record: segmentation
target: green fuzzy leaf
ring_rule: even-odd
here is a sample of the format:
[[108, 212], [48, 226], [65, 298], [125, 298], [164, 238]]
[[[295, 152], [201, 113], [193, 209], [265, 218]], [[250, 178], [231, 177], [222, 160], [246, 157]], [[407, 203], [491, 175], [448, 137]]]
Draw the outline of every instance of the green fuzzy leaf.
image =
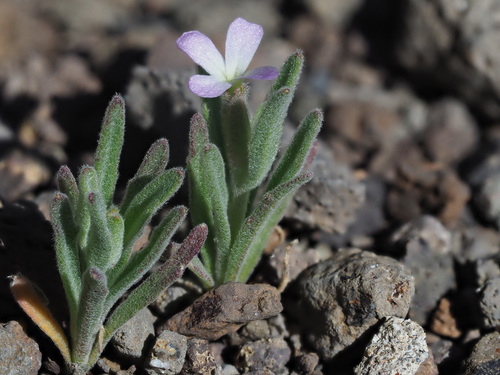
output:
[[228, 207], [228, 193], [226, 183], [223, 158], [216, 146], [212, 144], [205, 145], [202, 157], [202, 162], [204, 173], [203, 185], [201, 187], [201, 193], [205, 196], [210, 196], [211, 215], [213, 219], [212, 226], [210, 228], [212, 238], [213, 236], [217, 245], [216, 253], [215, 268], [214, 270], [216, 275], [221, 275], [228, 256], [231, 240], [231, 231], [228, 219], [227, 211]]
[[249, 191], [259, 186], [266, 177], [270, 170], [278, 152], [280, 140], [282, 132], [282, 126], [297, 86], [303, 64], [303, 55], [301, 51], [297, 51], [289, 57], [284, 64], [265, 101], [259, 108], [253, 122], [253, 134], [249, 144], [249, 182], [240, 190]]
[[205, 145], [209, 143], [209, 135], [207, 125], [203, 117], [199, 114], [195, 114], [192, 118], [190, 123], [189, 142], [189, 152], [188, 161], [196, 156], [204, 150]]
[[320, 130], [323, 119], [323, 113], [319, 110], [314, 110], [305, 117], [296, 132], [290, 144], [280, 160], [279, 163], [271, 177], [267, 187], [266, 191], [271, 191], [276, 187], [290, 180], [300, 172], [305, 164], [318, 134]]
[[197, 256], [189, 263], [188, 268], [200, 281], [205, 289], [209, 289], [214, 287], [215, 283], [213, 278], [204, 265], [198, 256]]
[[123, 269], [112, 270], [110, 274], [110, 280], [111, 290], [107, 302], [107, 306], [111, 307], [119, 297], [144, 275], [160, 258], [170, 241], [173, 235], [182, 223], [187, 215], [187, 209], [182, 206], [177, 206], [170, 211], [156, 228], [152, 232], [148, 243], [144, 248], [132, 255]]
[[[204, 162], [205, 147], [208, 143], [208, 130], [202, 115], [196, 114], [192, 117], [189, 138], [189, 155], [187, 161], [187, 171], [189, 183], [190, 216], [194, 225], [205, 223], [211, 228], [213, 228], [211, 193], [207, 194], [206, 189]], [[202, 249], [203, 261], [211, 274], [215, 267], [215, 260], [216, 246], [214, 240], [214, 236], [209, 236]]]
[[135, 177], [149, 175], [158, 175], [162, 173], [165, 169], [168, 163], [169, 159], [169, 144], [166, 138], [160, 138], [151, 145], [135, 175]]
[[236, 196], [232, 195], [230, 198], [228, 209], [228, 214], [231, 231], [231, 239], [232, 243], [233, 243], [241, 228], [248, 213], [249, 209], [250, 199], [254, 198], [249, 194], [252, 192], [246, 192]]
[[106, 111], [101, 129], [100, 137], [95, 155], [94, 163], [99, 179], [100, 186], [104, 201], [108, 207], [111, 205], [118, 176], [118, 171], [119, 159], [123, 143], [125, 123], [125, 104], [123, 98], [119, 95], [115, 95], [109, 104]]
[[118, 329], [139, 311], [157, 299], [163, 291], [183, 274], [185, 268], [198, 253], [206, 238], [208, 231], [206, 225], [199, 225], [193, 229], [183, 242], [179, 248], [166, 262], [150, 275], [136, 288], [131, 293], [122, 303], [118, 305], [107, 321], [104, 327], [103, 344], [105, 345]]
[[[203, 195], [201, 192], [204, 178], [202, 174], [193, 171], [197, 168], [193, 167], [195, 159], [191, 159], [187, 166], [189, 181], [189, 192], [190, 212], [191, 220], [194, 225], [205, 223], [211, 228], [213, 228], [213, 218], [211, 215], [212, 210], [210, 196]], [[204, 263], [207, 268], [212, 273], [215, 267], [216, 246], [214, 240], [214, 236], [209, 236], [201, 251], [202, 253]]]
[[103, 197], [99, 192], [90, 192], [86, 198], [85, 204], [86, 202], [90, 218], [90, 228], [88, 240], [88, 245], [86, 250], [88, 266], [95, 266], [105, 271], [111, 267], [113, 254], [113, 238], [110, 230], [108, 226], [106, 207]]
[[[202, 284], [205, 289], [210, 289], [216, 284], [212, 276], [208, 271], [200, 259], [199, 256], [195, 256], [192, 260], [187, 267], [199, 280]], [[181, 244], [172, 242], [170, 246], [170, 256], [176, 253], [180, 248]]]
[[93, 166], [84, 165], [81, 169], [78, 178], [78, 184], [80, 192], [84, 197], [89, 193], [93, 191], [99, 191], [99, 185], [97, 172]]
[[75, 331], [71, 333], [72, 339], [72, 359], [75, 364], [86, 365], [90, 352], [98, 336], [99, 331], [103, 323], [106, 312], [104, 309], [104, 305], [108, 292], [106, 275], [98, 267], [90, 267], [83, 275], [82, 282], [83, 288], [79, 308], [77, 324], [74, 327]]
[[77, 243], [78, 230], [74, 221], [69, 199], [66, 195], [59, 193], [55, 194], [51, 207], [51, 221], [54, 233], [56, 256], [59, 271], [66, 296], [68, 302], [71, 319], [73, 320], [77, 317], [78, 306], [81, 290], [80, 264]]
[[269, 92], [272, 94], [284, 87], [288, 87], [292, 90], [292, 94], [293, 94], [298, 83], [302, 70], [304, 63], [304, 56], [302, 50], [298, 50], [290, 56], [285, 62], [282, 67], [278, 76], [274, 82]]
[[179, 188], [184, 178], [184, 171], [180, 168], [176, 168], [165, 171], [155, 178], [142, 189], [132, 200], [126, 211], [120, 211], [125, 221], [124, 248], [129, 248], [142, 234], [144, 227], [151, 219], [156, 212], [164, 205]]
[[227, 93], [223, 96], [222, 105], [222, 113], [221, 126], [224, 139], [225, 154], [223, 154], [224, 160], [228, 163], [227, 168], [230, 174], [229, 178], [232, 184], [237, 189], [247, 181], [248, 175], [248, 144], [252, 133], [249, 110], [248, 110], [246, 94], [247, 90], [247, 86], [243, 86], [231, 95]]
[[287, 87], [276, 92], [265, 102], [260, 110], [258, 117], [254, 121], [254, 132], [249, 144], [249, 160], [248, 183], [239, 192], [248, 191], [260, 185], [267, 175], [272, 166], [278, 152], [282, 131], [282, 125], [287, 113], [288, 108], [293, 96], [293, 91]]
[[89, 166], [83, 166], [80, 171], [78, 178], [79, 194], [77, 214], [76, 217], [76, 221], [79, 228], [78, 239], [78, 244], [84, 254], [81, 255], [85, 257], [87, 256], [86, 252], [91, 224], [90, 214], [87, 202], [89, 194], [92, 192], [98, 191], [99, 187], [97, 173], [93, 167]]
[[234, 244], [231, 250], [231, 254], [225, 274], [224, 280], [228, 281], [231, 280], [245, 282], [255, 267], [263, 249], [264, 248], [255, 248], [255, 244], [263, 240], [262, 235], [270, 225], [270, 220], [275, 212], [279, 209], [281, 201], [294, 192], [302, 185], [309, 181], [313, 177], [311, 172], [301, 175], [265, 194], [252, 213], [247, 219], [242, 227]]
[[134, 177], [128, 182], [124, 197], [120, 206], [120, 210], [124, 212], [127, 210], [134, 197], [149, 183], [157, 176], [161, 174], [165, 169], [168, 163], [169, 157], [169, 147], [167, 139], [160, 139], [154, 142], [146, 154]]
[[122, 256], [124, 233], [124, 221], [116, 207], [113, 207], [108, 211], [107, 216], [107, 225], [109, 229], [111, 236], [111, 245], [110, 268], [116, 265]]
[[68, 167], [64, 164], [59, 170], [56, 177], [56, 181], [59, 191], [67, 196], [69, 200], [72, 211], [76, 211], [78, 204], [79, 196], [79, 192], [75, 177], [73, 175]]
[[248, 250], [245, 263], [242, 267], [237, 281], [246, 282], [251, 275], [254, 269], [257, 265], [268, 242], [272, 232], [275, 227], [283, 217], [296, 190], [296, 189], [284, 196], [276, 206], [273, 211], [268, 217], [260, 232], [258, 237]]

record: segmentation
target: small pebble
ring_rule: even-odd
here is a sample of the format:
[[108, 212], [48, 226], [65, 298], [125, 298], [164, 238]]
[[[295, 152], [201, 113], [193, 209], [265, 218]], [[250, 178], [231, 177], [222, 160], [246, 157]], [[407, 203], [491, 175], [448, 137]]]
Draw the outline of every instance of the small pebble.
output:
[[214, 373], [217, 367], [214, 356], [210, 349], [208, 341], [196, 338], [192, 338], [187, 340], [187, 349], [185, 362], [181, 374], [186, 375], [206, 374], [209, 375]]
[[488, 279], [482, 288], [480, 299], [480, 308], [482, 312], [483, 316], [483, 323], [486, 328], [491, 328], [500, 327], [500, 278]]
[[318, 143], [317, 154], [310, 168], [313, 172], [315, 177], [295, 194], [285, 215], [286, 219], [292, 220], [308, 228], [317, 229], [330, 233], [345, 234], [349, 226], [356, 220], [358, 209], [365, 203], [366, 197], [365, 185], [356, 179], [353, 172], [348, 166], [340, 164], [335, 160], [329, 148], [322, 143]]
[[187, 349], [187, 338], [184, 336], [172, 331], [164, 330], [157, 338], [154, 345], [146, 359], [147, 371], [148, 375], [157, 375], [164, 374], [171, 375], [178, 374], [183, 367]]
[[483, 217], [496, 225], [497, 228], [500, 228], [500, 201], [498, 197], [500, 193], [500, 171], [487, 177], [481, 184], [475, 197], [476, 207]]
[[455, 99], [448, 98], [438, 102], [431, 106], [428, 116], [428, 120], [429, 124], [424, 133], [423, 145], [427, 152], [433, 160], [446, 164], [456, 163], [464, 159], [475, 147], [479, 138], [477, 125], [467, 108], [463, 103]]
[[42, 363], [42, 355], [36, 342], [27, 336], [20, 324], [14, 321], [4, 324], [0, 324], [0, 374], [5, 375], [37, 375]]
[[451, 234], [435, 217], [425, 215], [417, 218], [399, 228], [392, 236], [392, 242], [395, 251], [402, 251], [402, 263], [408, 268], [415, 279], [415, 295], [412, 300], [409, 317], [413, 320], [422, 325], [426, 324], [430, 314], [437, 306], [439, 300], [454, 286], [455, 278], [454, 262], [451, 252]]
[[416, 373], [420, 366], [428, 356], [428, 350], [425, 338], [425, 333], [421, 326], [410, 320], [406, 320], [395, 317], [389, 317], [383, 324], [374, 336], [365, 351], [363, 358], [354, 371], [355, 375], [391, 375], [398, 374], [412, 375]]
[[143, 349], [147, 339], [154, 336], [154, 328], [153, 321], [154, 317], [148, 308], [144, 308], [135, 315], [117, 331], [111, 340], [110, 343], [114, 350], [121, 356], [130, 360], [138, 360], [143, 355]]
[[496, 375], [500, 373], [500, 332], [493, 332], [484, 336], [483, 336], [475, 346], [470, 356], [465, 362], [464, 366], [465, 368], [464, 375]]
[[306, 353], [308, 354], [303, 354], [295, 358], [294, 370], [299, 374], [307, 375], [308, 374], [312, 374], [317, 366], [319, 362], [319, 356], [315, 353]]
[[242, 345], [237, 355], [236, 362], [238, 368], [246, 372], [259, 372], [268, 371], [275, 374], [287, 374], [288, 372], [285, 366], [291, 358], [291, 350], [285, 340], [278, 338], [273, 338], [271, 339], [265, 339], [252, 342]]
[[427, 341], [428, 348], [433, 352], [434, 362], [438, 365], [444, 361], [450, 358], [453, 346], [453, 342], [451, 340], [443, 338], [439, 336], [432, 333], [427, 333], [426, 337]]

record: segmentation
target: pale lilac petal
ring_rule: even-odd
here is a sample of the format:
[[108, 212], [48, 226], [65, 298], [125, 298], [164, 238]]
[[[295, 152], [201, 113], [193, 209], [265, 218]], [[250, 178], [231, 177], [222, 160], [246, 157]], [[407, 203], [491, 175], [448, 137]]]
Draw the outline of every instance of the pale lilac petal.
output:
[[225, 66], [224, 59], [211, 40], [205, 35], [197, 31], [190, 31], [182, 34], [182, 36], [177, 39], [177, 46], [191, 58], [195, 63], [199, 65], [208, 73], [214, 76], [220, 80], [225, 80]]
[[217, 97], [221, 95], [230, 88], [232, 84], [226, 81], [220, 81], [216, 78], [212, 76], [204, 75], [195, 75], [190, 78], [188, 85], [191, 91], [197, 95], [204, 98], [210, 98]]
[[279, 72], [277, 68], [270, 66], [264, 66], [249, 71], [244, 74], [243, 76], [237, 78], [255, 79], [262, 80], [272, 80], [276, 78], [278, 76]]
[[226, 76], [229, 81], [243, 74], [248, 67], [263, 36], [263, 29], [260, 25], [251, 23], [241, 18], [238, 18], [232, 22], [228, 29], [225, 48]]

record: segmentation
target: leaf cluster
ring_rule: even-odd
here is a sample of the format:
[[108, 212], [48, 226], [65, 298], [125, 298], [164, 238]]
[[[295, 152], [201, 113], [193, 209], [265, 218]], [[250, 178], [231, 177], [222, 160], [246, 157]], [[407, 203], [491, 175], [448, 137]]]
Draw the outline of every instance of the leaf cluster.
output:
[[201, 251], [202, 261], [195, 257], [197, 275], [207, 288], [230, 281], [246, 282], [258, 262], [272, 230], [283, 216], [291, 198], [297, 189], [312, 178], [312, 173], [306, 170], [314, 152], [314, 147], [322, 122], [322, 112], [317, 109], [309, 113], [300, 124], [289, 146], [276, 163], [283, 129], [283, 124], [296, 89], [303, 65], [303, 53], [298, 51], [287, 59], [266, 98], [253, 117], [248, 109], [247, 96], [248, 87], [244, 85], [225, 93], [222, 97], [203, 100], [203, 114], [197, 114], [192, 118], [190, 130], [190, 146], [187, 168], [189, 183], [191, 217], [194, 224], [206, 223], [209, 229], [208, 237]]
[[[187, 210], [183, 205], [172, 208], [152, 231], [146, 245], [138, 250], [136, 245], [152, 218], [178, 190], [184, 179], [184, 170], [180, 168], [166, 169], [169, 157], [168, 140], [160, 139], [151, 145], [135, 175], [128, 183], [123, 198], [118, 205], [113, 202], [118, 174], [119, 160], [124, 138], [125, 122], [124, 100], [117, 94], [111, 101], [105, 114], [93, 165], [82, 166], [76, 179], [67, 166], [61, 167], [57, 175], [58, 189], [51, 207], [51, 220], [54, 232], [57, 263], [69, 306], [71, 343], [53, 339], [74, 372], [84, 372], [91, 368], [114, 333], [140, 310], [155, 300], [165, 288], [180, 277], [192, 258], [197, 255], [207, 235], [206, 225], [200, 225], [194, 228], [183, 243], [172, 248], [169, 258], [155, 270], [145, 275], [160, 258], [169, 244], [172, 237], [187, 216]], [[30, 315], [40, 327], [48, 317]], [[45, 331], [52, 338], [52, 333]]]

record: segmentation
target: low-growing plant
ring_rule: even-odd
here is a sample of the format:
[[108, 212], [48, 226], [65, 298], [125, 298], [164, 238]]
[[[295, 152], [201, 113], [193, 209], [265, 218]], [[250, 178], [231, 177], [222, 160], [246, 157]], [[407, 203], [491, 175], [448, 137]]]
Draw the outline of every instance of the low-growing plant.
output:
[[[190, 144], [187, 168], [189, 183], [191, 217], [194, 224], [206, 223], [209, 229], [208, 237], [201, 251], [202, 261], [197, 256], [192, 263], [197, 275], [207, 288], [230, 281], [246, 282], [259, 260], [272, 230], [281, 219], [294, 193], [312, 178], [312, 172], [306, 171], [314, 155], [315, 144], [322, 122], [322, 113], [318, 108], [307, 115], [298, 128], [290, 144], [276, 163], [284, 121], [294, 94], [304, 62], [303, 52], [297, 51], [288, 58], [280, 71], [272, 67], [261, 67], [245, 72], [263, 36], [262, 27], [239, 18], [230, 25], [227, 35], [224, 59], [208, 37], [197, 31], [186, 32], [177, 41], [178, 47], [190, 56], [200, 67], [200, 74], [190, 77], [189, 88], [202, 99], [202, 113], [192, 117], [189, 139]], [[247, 99], [249, 90], [246, 79], [276, 80], [254, 116], [250, 115]]]
[[84, 373], [94, 365], [103, 349], [117, 330], [140, 310], [155, 300], [168, 286], [182, 275], [185, 268], [198, 253], [207, 235], [207, 227], [203, 224], [196, 226], [182, 243], [172, 246], [167, 260], [144, 278], [146, 274], [161, 257], [174, 234], [186, 217], [187, 209], [182, 206], [173, 207], [152, 231], [146, 245], [141, 249], [135, 249], [136, 243], [143, 235], [152, 218], [180, 187], [184, 178], [184, 171], [180, 168], [165, 169], [169, 158], [168, 140], [160, 139], [152, 145], [134, 177], [129, 181], [120, 204], [115, 204], [113, 200], [118, 174], [118, 164], [124, 137], [125, 117], [123, 99], [117, 94], [109, 104], [104, 119], [93, 166], [82, 166], [77, 181], [67, 166], [61, 167], [57, 175], [58, 191], [55, 195], [51, 208], [51, 221], [54, 232], [57, 263], [69, 308], [69, 341], [60, 325], [51, 315], [44, 302], [31, 283], [20, 274], [11, 277], [11, 289], [17, 302], [43, 331], [52, 339], [62, 354], [70, 370], [75, 373]]

